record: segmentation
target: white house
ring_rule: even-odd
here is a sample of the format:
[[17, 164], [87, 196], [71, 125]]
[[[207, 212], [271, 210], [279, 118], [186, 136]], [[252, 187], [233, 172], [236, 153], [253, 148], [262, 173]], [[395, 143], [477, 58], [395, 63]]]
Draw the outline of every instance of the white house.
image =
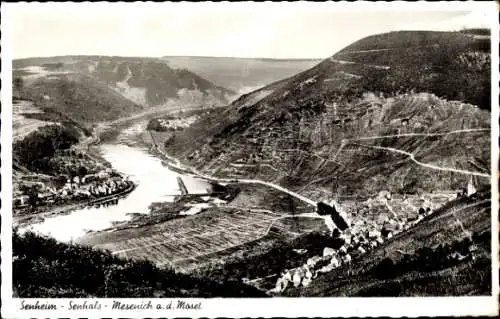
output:
[[331, 256], [335, 254], [337, 252], [334, 249], [329, 247], [325, 247], [323, 251], [323, 256]]

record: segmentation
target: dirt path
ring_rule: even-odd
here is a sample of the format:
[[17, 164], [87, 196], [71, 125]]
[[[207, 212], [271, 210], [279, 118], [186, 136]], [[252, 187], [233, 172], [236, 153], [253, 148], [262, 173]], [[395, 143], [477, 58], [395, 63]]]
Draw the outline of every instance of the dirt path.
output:
[[470, 175], [488, 178], [491, 178], [491, 175], [487, 174], [458, 169], [454, 168], [446, 167], [442, 167], [434, 165], [421, 162], [416, 159], [415, 158], [414, 154], [401, 150], [389, 147], [385, 147], [355, 143], [356, 145], [364, 147], [378, 149], [409, 156], [412, 161], [421, 166], [436, 170], [447, 171], [466, 175]]
[[415, 137], [422, 136], [420, 137], [442, 136], [456, 134], [466, 133], [481, 132], [490, 131], [490, 128], [478, 128], [476, 129], [465, 129], [446, 132], [434, 133], [407, 133], [391, 135], [372, 136], [368, 137], [361, 137], [353, 139], [346, 139], [346, 141], [355, 141], [370, 140], [387, 138], [402, 137]]
[[386, 70], [390, 69], [390, 66], [386, 65], [375, 65], [362, 63], [353, 61], [342, 60], [334, 59], [332, 56], [329, 60], [335, 63], [344, 64], [360, 64], [364, 66], [373, 68], [377, 69], [381, 69]]
[[[372, 136], [355, 138], [353, 139], [342, 139], [341, 144], [332, 158], [326, 158], [321, 155], [317, 153], [313, 153], [314, 156], [321, 158], [324, 162], [317, 168], [319, 169], [324, 166], [325, 162], [332, 162], [342, 166], [342, 164], [335, 160], [346, 145], [353, 141], [373, 140], [380, 139], [390, 138], [407, 137], [419, 137], [444, 136], [448, 135], [465, 133], [484, 132], [491, 130], [488, 128], [479, 128], [475, 129], [464, 129], [446, 132], [434, 133], [408, 133], [389, 135]], [[309, 183], [307, 186], [312, 183]]]
[[[343, 139], [340, 146], [337, 150], [332, 159], [328, 159], [322, 158], [326, 161], [335, 162], [336, 158], [346, 145], [355, 141], [373, 140], [380, 139], [390, 138], [407, 137], [420, 137], [443, 136], [455, 134], [469, 133], [480, 132], [486, 132], [491, 130], [488, 128], [476, 128], [474, 129], [464, 129], [451, 131], [447, 132], [429, 133], [408, 133], [388, 135], [373, 136], [363, 137], [348, 139]], [[389, 151], [396, 152], [409, 156], [410, 156], [413, 161], [419, 165], [434, 169], [446, 171], [450, 171], [458, 173], [467, 174], [471, 174], [476, 176], [487, 177], [491, 177], [490, 175], [476, 172], [472, 172], [464, 170], [460, 170], [452, 168], [440, 167], [433, 165], [420, 162], [414, 158], [414, 155], [408, 152], [391, 148], [385, 148], [355, 143], [355, 144], [366, 147], [381, 148]]]

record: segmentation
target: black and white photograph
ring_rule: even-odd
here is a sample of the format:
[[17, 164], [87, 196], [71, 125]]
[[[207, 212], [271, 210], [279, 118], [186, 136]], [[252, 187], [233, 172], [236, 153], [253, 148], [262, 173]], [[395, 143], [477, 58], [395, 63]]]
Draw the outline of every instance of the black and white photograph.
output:
[[[323, 314], [337, 315], [333, 305], [347, 297], [344, 306], [384, 299], [373, 315], [381, 314], [404, 297], [426, 300], [430, 297], [446, 297], [441, 304], [464, 297], [488, 301], [469, 314], [498, 314], [498, 28], [495, 2], [444, 6], [391, 4], [289, 2], [285, 3], [72, 3], [2, 4], [2, 299], [9, 298], [16, 307], [2, 304], [2, 317], [17, 318], [37, 313], [39, 317], [57, 317], [101, 311], [102, 316], [128, 317], [126, 310], [154, 312], [164, 317], [171, 308], [198, 316], [215, 316], [235, 298], [238, 303], [252, 302], [246, 314], [263, 313], [259, 305], [319, 305]], [[307, 314], [306, 308], [291, 314], [282, 308], [282, 315]]]

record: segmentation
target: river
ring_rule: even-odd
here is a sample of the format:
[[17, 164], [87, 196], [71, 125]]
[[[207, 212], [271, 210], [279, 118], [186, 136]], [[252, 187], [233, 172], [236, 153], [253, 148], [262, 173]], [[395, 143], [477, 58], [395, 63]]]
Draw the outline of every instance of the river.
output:
[[[75, 210], [67, 214], [47, 217], [43, 222], [32, 224], [20, 230], [23, 231], [30, 230], [40, 234], [47, 235], [60, 241], [67, 242], [75, 241], [90, 231], [99, 231], [110, 227], [115, 222], [129, 221], [134, 213], [145, 214], [149, 213], [149, 207], [152, 202], [166, 202], [174, 200], [172, 195], [180, 194], [177, 178], [180, 174], [163, 165], [160, 159], [150, 154], [147, 148], [135, 143], [129, 137], [130, 133], [140, 127], [135, 126], [123, 131], [117, 139], [116, 143], [103, 144], [96, 147], [101, 156], [111, 163], [114, 169], [127, 176], [138, 185], [136, 189], [125, 197], [120, 199], [116, 205], [96, 207], [91, 207]], [[207, 182], [187, 176], [181, 176], [190, 193], [201, 193], [209, 191], [210, 186]]]

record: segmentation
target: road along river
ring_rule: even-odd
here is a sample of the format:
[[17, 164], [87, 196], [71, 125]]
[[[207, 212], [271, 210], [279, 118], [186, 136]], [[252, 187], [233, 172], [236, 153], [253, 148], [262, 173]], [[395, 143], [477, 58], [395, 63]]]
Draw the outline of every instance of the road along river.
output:
[[211, 185], [205, 181], [180, 174], [163, 165], [161, 160], [151, 154], [147, 148], [128, 141], [128, 136], [132, 136], [131, 130], [143, 128], [139, 126], [134, 126], [123, 132], [115, 143], [103, 144], [95, 147], [102, 157], [112, 164], [113, 168], [127, 176], [137, 185], [136, 189], [124, 198], [119, 199], [116, 205], [96, 207], [88, 207], [71, 211], [66, 214], [60, 214], [47, 217], [41, 222], [29, 225], [20, 229], [21, 232], [29, 230], [66, 242], [76, 241], [90, 231], [97, 231], [109, 228], [116, 222], [123, 222], [131, 219], [134, 213], [145, 214], [149, 213], [149, 207], [151, 203], [173, 201], [173, 194], [181, 194], [176, 177], [181, 176], [190, 193], [206, 193]]

